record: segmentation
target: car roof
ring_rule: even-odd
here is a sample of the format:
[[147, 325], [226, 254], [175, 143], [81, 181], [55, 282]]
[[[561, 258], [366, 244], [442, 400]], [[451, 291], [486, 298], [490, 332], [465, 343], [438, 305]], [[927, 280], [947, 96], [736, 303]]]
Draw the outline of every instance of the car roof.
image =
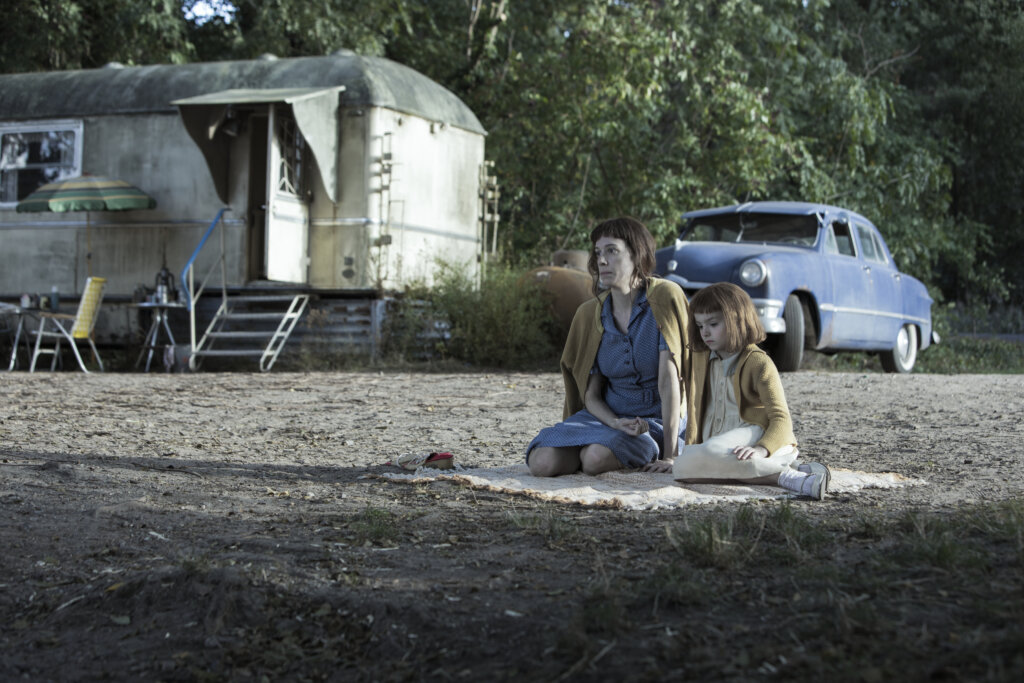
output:
[[828, 213], [835, 214], [844, 214], [858, 218], [870, 224], [869, 220], [860, 214], [854, 211], [831, 205], [809, 202], [783, 201], [758, 201], [687, 212], [683, 215], [683, 219], [687, 219], [717, 215], [745, 213], [769, 213], [799, 215], [811, 215]]

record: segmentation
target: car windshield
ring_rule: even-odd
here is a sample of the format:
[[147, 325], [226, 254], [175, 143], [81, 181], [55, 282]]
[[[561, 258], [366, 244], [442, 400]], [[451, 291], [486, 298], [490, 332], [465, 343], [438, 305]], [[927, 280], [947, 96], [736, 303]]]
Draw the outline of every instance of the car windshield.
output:
[[817, 239], [819, 223], [816, 215], [800, 215], [757, 213], [741, 213], [708, 216], [691, 219], [683, 231], [682, 240], [689, 241], [779, 243], [803, 246], [813, 246]]

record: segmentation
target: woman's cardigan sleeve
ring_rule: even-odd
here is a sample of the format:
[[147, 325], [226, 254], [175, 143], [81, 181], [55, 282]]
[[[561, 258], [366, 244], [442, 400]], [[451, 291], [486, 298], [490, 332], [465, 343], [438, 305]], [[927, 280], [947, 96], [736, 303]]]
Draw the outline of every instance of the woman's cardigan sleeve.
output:
[[[659, 329], [666, 342], [676, 368], [680, 388], [681, 418], [693, 413], [695, 396], [689, 339], [689, 311], [688, 304], [682, 289], [675, 282], [659, 279], [651, 279], [648, 291], [648, 299]], [[686, 431], [689, 432], [689, 423]]]
[[562, 373], [565, 392], [565, 399], [563, 409], [563, 420], [583, 409], [586, 388], [603, 332], [600, 316], [603, 297], [589, 300], [580, 305], [574, 316], [561, 358], [560, 367]]

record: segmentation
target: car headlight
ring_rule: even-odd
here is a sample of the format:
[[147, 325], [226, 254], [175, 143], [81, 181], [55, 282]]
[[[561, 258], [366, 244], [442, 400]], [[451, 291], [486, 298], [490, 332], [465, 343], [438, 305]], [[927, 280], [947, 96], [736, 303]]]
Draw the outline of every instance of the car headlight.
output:
[[766, 265], [761, 260], [753, 259], [743, 263], [739, 270], [739, 278], [742, 283], [749, 287], [754, 287], [762, 284], [767, 278], [768, 273]]
[[668, 272], [675, 272], [678, 266], [678, 262], [674, 259], [672, 259], [667, 262], [666, 267]]

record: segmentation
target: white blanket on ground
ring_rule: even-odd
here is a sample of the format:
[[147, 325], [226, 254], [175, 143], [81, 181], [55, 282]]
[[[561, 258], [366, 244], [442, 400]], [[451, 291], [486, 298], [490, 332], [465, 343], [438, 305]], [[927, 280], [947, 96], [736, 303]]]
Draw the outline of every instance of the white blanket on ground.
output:
[[[740, 502], [753, 499], [773, 499], [793, 497], [780, 488], [767, 486], [701, 484], [682, 484], [673, 480], [670, 473], [659, 474], [635, 471], [615, 471], [596, 476], [578, 474], [547, 478], [533, 477], [525, 464], [491, 468], [459, 468], [443, 471], [423, 467], [413, 473], [386, 472], [379, 477], [396, 482], [417, 483], [448, 480], [487, 490], [521, 494], [548, 501], [638, 510], [665, 508], [719, 502]], [[895, 473], [872, 473], [832, 468], [829, 495], [854, 492], [866, 488], [892, 488], [926, 484], [923, 480], [911, 478]]]

